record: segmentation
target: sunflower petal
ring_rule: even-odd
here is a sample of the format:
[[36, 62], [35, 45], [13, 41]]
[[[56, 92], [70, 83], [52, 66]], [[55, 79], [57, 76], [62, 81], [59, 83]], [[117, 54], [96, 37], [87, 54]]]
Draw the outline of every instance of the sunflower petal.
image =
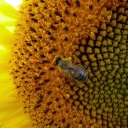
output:
[[17, 18], [17, 12], [15, 8], [8, 4], [3, 0], [1, 0], [0, 5], [0, 12], [4, 15], [11, 18], [15, 18], [13, 19]]

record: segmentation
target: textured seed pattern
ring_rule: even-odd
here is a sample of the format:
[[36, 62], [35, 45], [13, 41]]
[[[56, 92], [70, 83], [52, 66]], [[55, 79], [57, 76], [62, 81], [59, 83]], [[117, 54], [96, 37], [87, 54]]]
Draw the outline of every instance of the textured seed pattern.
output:
[[[91, 1], [77, 0], [62, 0], [64, 1], [56, 0], [24, 0], [20, 9], [19, 20], [16, 26], [15, 35], [15, 41], [13, 50], [11, 63], [12, 65], [12, 69], [11, 73], [17, 90], [17, 95], [23, 104], [25, 113], [29, 113], [33, 124], [39, 128], [81, 128], [101, 128], [99, 127], [108, 128], [127, 128], [128, 126], [127, 122], [128, 118], [128, 79], [127, 81], [128, 73], [128, 42], [127, 38], [128, 34], [128, 2], [118, 2], [118, 0], [95, 0]], [[66, 78], [63, 74], [59, 72], [53, 64], [53, 58], [58, 55], [65, 55], [71, 57], [76, 54], [77, 58], [77, 63], [79, 63], [86, 67], [89, 73], [89, 77], [86, 83], [81, 83], [77, 84], [73, 81]]]
[[104, 128], [128, 128], [128, 104], [127, 106], [128, 96], [127, 92], [128, 88], [128, 79], [127, 81], [128, 75], [128, 3], [125, 5], [121, 5], [117, 7], [113, 6], [110, 8], [104, 10], [111, 12], [111, 19], [105, 22], [102, 22], [98, 28], [96, 27], [97, 31], [94, 35], [94, 38], [90, 36], [85, 39], [82, 39], [79, 41], [77, 53], [81, 64], [86, 66], [89, 73], [89, 78], [84, 86], [80, 89], [75, 90], [73, 86], [73, 88], [75, 92], [72, 97], [74, 104], [84, 111], [86, 116], [89, 116], [92, 120], [92, 121], [96, 122]]

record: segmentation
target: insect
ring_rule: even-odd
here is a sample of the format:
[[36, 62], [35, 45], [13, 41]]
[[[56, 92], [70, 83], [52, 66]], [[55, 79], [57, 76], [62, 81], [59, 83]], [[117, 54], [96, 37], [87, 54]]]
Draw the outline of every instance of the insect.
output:
[[88, 73], [85, 68], [81, 65], [79, 65], [72, 63], [71, 58], [71, 57], [68, 58], [64, 57], [56, 56], [54, 60], [54, 65], [57, 66], [60, 71], [65, 73], [70, 77], [74, 79], [75, 81], [84, 82], [88, 79]]

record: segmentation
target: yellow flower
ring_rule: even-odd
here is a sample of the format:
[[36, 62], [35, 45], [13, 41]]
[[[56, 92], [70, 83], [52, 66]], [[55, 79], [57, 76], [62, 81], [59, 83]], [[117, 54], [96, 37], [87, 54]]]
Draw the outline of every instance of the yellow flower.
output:
[[[18, 20], [15, 31], [15, 39], [11, 59], [12, 69], [11, 73], [16, 87], [18, 97], [22, 103], [25, 113], [28, 113], [31, 118], [33, 125], [39, 128], [45, 127], [50, 128], [92, 128], [96, 127], [101, 128], [116, 127], [127, 128], [128, 124], [127, 120], [128, 116], [128, 79], [127, 81], [128, 73], [128, 53], [127, 51], [128, 47], [127, 43], [128, 29], [128, 2], [118, 2], [118, 0], [96, 0], [92, 1], [78, 0], [33, 0], [28, 1], [24, 0], [24, 1], [20, 8], [20, 13], [18, 16]], [[65, 77], [63, 73], [59, 72], [53, 64], [54, 57], [59, 55], [69, 57], [77, 56], [77, 60], [76, 62], [86, 67], [89, 74], [88, 80], [84, 83], [78, 83]]]
[[21, 106], [19, 102], [16, 97], [16, 93], [15, 88], [9, 73], [10, 68], [9, 63], [11, 51], [13, 40], [13, 32], [16, 20], [17, 20], [17, 10], [12, 6], [7, 3], [3, 0], [1, 0], [0, 3], [0, 128], [24, 128], [26, 127], [31, 128], [29, 119], [28, 119], [26, 115], [23, 114], [23, 111]]

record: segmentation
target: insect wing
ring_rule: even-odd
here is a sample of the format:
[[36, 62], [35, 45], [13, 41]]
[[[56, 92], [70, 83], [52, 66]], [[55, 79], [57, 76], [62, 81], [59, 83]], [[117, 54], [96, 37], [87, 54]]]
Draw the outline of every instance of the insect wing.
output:
[[78, 66], [73, 66], [75, 67], [70, 68], [70, 74], [74, 80], [79, 80], [77, 81], [85, 82], [86, 81], [88, 77], [88, 73], [85, 69]]

